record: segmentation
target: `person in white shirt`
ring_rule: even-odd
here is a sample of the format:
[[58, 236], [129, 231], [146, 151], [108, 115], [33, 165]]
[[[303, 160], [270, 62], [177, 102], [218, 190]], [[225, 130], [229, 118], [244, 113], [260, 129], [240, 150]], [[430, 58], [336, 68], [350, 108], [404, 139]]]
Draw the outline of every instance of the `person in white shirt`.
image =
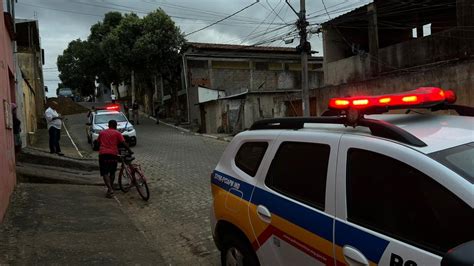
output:
[[61, 151], [59, 143], [61, 131], [62, 121], [62, 117], [58, 114], [56, 110], [58, 105], [58, 103], [54, 101], [50, 102], [49, 107], [45, 112], [45, 117], [47, 121], [47, 125], [49, 134], [49, 143], [50, 153], [55, 153], [61, 156], [65, 155], [61, 152]]

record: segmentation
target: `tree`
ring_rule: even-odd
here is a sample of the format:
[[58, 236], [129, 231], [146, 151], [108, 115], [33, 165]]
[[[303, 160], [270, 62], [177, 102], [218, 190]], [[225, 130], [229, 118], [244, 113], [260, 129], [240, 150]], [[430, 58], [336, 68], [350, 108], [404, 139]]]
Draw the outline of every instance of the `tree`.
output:
[[90, 30], [91, 32], [88, 38], [88, 40], [94, 48], [94, 50], [99, 51], [96, 56], [96, 66], [100, 66], [94, 69], [97, 74], [98, 82], [106, 84], [119, 83], [120, 79], [118, 74], [110, 66], [106, 51], [103, 50], [102, 43], [106, 37], [110, 34], [110, 32], [118, 26], [123, 18], [122, 14], [118, 12], [110, 12], [105, 15], [103, 22], [99, 22], [93, 25]]
[[58, 57], [58, 68], [61, 73], [60, 77], [63, 83], [74, 88], [87, 88], [88, 84], [95, 81], [95, 77], [99, 77], [99, 82], [106, 84], [125, 82], [129, 81], [132, 71], [136, 73], [137, 81], [141, 86], [144, 93], [152, 93], [157, 74], [162, 76], [166, 80], [178, 84], [180, 60], [179, 53], [185, 40], [180, 30], [173, 21], [161, 8], [141, 18], [133, 13], [123, 15], [117, 12], [110, 12], [105, 15], [104, 20], [93, 25], [87, 41], [78, 40], [71, 42], [62, 55]]
[[159, 75], [170, 82], [167, 82], [177, 89], [178, 84], [175, 82], [179, 80], [180, 72], [180, 59], [179, 52], [185, 41], [184, 37], [180, 30], [173, 21], [161, 8], [145, 16], [142, 20], [142, 29], [143, 33], [139, 36], [134, 45], [132, 53], [136, 56], [140, 63], [136, 68], [142, 77], [141, 81], [146, 84], [146, 88], [142, 91], [148, 95], [149, 102], [149, 106], [152, 106], [154, 82], [156, 82], [156, 76]]
[[179, 52], [185, 40], [180, 30], [173, 21], [161, 8], [143, 17], [143, 33], [136, 41], [134, 48], [134, 54], [139, 55], [143, 70], [145, 72], [164, 74], [168, 76], [176, 70], [179, 65]]
[[102, 43], [102, 49], [105, 53], [111, 68], [117, 73], [118, 73], [122, 81], [128, 80], [130, 76], [130, 71], [139, 67], [141, 61], [136, 57], [140, 55], [134, 53], [134, 49], [135, 43], [139, 36], [142, 35], [142, 21], [136, 14], [132, 13], [124, 16], [119, 25], [112, 30], [104, 39]]
[[69, 43], [67, 49], [63, 51], [63, 54], [58, 56], [57, 63], [58, 69], [60, 73], [59, 76], [64, 86], [66, 86], [78, 91], [83, 95], [88, 95], [93, 93], [95, 87], [94, 83], [96, 74], [94, 70], [96, 67], [95, 57], [96, 51], [88, 41], [83, 41], [78, 39]]

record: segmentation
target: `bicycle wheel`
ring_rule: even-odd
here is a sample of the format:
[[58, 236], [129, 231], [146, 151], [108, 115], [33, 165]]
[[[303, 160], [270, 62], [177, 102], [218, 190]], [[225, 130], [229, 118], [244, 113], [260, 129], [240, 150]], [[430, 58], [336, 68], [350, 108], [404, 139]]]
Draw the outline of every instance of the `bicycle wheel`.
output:
[[121, 190], [122, 191], [125, 193], [129, 191], [131, 186], [132, 182], [128, 167], [127, 165], [123, 164], [120, 170], [118, 183]]
[[135, 185], [137, 189], [138, 192], [143, 200], [148, 201], [150, 194], [149, 189], [147, 185], [146, 179], [141, 170], [137, 169], [136, 168], [134, 172], [135, 176]]

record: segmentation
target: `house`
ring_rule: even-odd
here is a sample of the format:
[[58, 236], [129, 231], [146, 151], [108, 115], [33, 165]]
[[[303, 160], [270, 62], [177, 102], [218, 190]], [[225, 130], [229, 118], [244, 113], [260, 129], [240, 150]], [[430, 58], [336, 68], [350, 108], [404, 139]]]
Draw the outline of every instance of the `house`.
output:
[[15, 103], [15, 67], [13, 58], [14, 48], [14, 39], [15, 33], [14, 28], [14, 0], [0, 0], [0, 91], [0, 148], [1, 152], [0, 167], [0, 223], [3, 218], [16, 182], [15, 157], [12, 123], [11, 103]]
[[391, 93], [413, 89], [423, 86], [435, 86], [453, 90], [458, 94], [458, 104], [474, 105], [474, 75], [474, 30], [474, 7], [471, 0], [407, 0], [401, 2], [397, 0], [376, 0], [372, 2], [326, 22], [322, 25], [324, 53], [324, 87], [311, 91], [311, 95], [317, 98], [320, 108], [327, 104], [329, 98], [337, 96]]
[[35, 139], [34, 135], [38, 128], [45, 128], [45, 122], [43, 118], [44, 114], [45, 95], [42, 66], [44, 65], [44, 55], [40, 43], [38, 20], [20, 19], [15, 19], [16, 31], [16, 37], [17, 51], [16, 55], [17, 71], [17, 90], [16, 95], [18, 104], [19, 116], [22, 123], [22, 134], [23, 144], [31, 143]]
[[[165, 89], [163, 95], [164, 102], [171, 102], [177, 99], [177, 107], [180, 111], [182, 118], [199, 127], [201, 132], [215, 133], [220, 132], [237, 132], [251, 126], [254, 121], [264, 118], [279, 117], [301, 114], [301, 101], [297, 99], [301, 94], [301, 59], [295, 48], [277, 47], [265, 47], [221, 44], [189, 43], [182, 55], [182, 89], [173, 94]], [[322, 57], [309, 57], [309, 88], [321, 87], [323, 82]]]

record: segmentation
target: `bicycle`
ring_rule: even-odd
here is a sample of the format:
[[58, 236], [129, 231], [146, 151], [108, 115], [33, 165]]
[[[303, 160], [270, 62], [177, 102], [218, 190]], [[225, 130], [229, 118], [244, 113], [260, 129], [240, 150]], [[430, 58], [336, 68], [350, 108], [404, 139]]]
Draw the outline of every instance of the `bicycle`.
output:
[[121, 164], [118, 180], [120, 190], [126, 193], [129, 191], [132, 186], [136, 187], [139, 194], [143, 200], [148, 201], [150, 196], [149, 188], [148, 187], [145, 176], [139, 164], [133, 163], [136, 158], [131, 155], [134, 154], [122, 149], [120, 149], [119, 159]]

